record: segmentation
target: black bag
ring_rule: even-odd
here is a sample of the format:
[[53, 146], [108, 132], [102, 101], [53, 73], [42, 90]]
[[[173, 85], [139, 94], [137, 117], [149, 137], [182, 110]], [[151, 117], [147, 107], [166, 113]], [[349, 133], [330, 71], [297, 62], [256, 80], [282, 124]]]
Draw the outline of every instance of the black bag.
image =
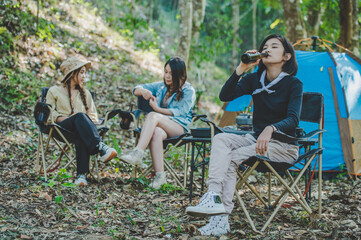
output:
[[130, 128], [130, 124], [133, 120], [133, 118], [130, 113], [129, 111], [121, 111], [119, 114], [122, 119], [121, 118], [120, 125], [121, 129], [128, 130]]
[[42, 126], [46, 125], [46, 123], [48, 119], [49, 118], [51, 105], [41, 102], [37, 102], [34, 109], [34, 116], [36, 124]]

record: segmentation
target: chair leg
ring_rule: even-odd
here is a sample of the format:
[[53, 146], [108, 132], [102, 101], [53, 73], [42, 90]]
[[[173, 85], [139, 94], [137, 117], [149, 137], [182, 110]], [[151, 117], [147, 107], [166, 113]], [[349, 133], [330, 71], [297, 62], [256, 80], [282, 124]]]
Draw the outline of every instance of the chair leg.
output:
[[[300, 199], [304, 202], [305, 205], [309, 205], [308, 204], [301, 191], [298, 187], [299, 186], [295, 185], [295, 189], [299, 195]], [[274, 203], [273, 206], [273, 207], [277, 207], [276, 206], [278, 203], [280, 201], [287, 191], [287, 190], [286, 188], [283, 192]], [[292, 176], [288, 170], [287, 169], [286, 174], [289, 178], [292, 185], [294, 182], [294, 180]]]
[[192, 142], [192, 146], [191, 150], [192, 148], [191, 157], [191, 163], [190, 170], [191, 168], [190, 175], [190, 181], [189, 192], [190, 190], [189, 195], [189, 200], [190, 204], [192, 202], [193, 186], [194, 165], [195, 159], [194, 160], [195, 150], [195, 144], [196, 143]]
[[268, 177], [268, 206], [271, 206], [271, 173], [269, 172], [267, 173]]
[[137, 167], [135, 166], [133, 167], [132, 176], [133, 178], [137, 178]]
[[40, 152], [40, 143], [41, 145], [40, 141], [40, 137], [42, 133], [39, 131], [38, 140], [37, 147], [37, 151], [36, 155], [37, 155], [36, 159], [35, 168], [36, 172], [39, 172], [40, 170], [39, 164]]
[[[269, 206], [260, 194], [246, 181], [244, 182], [246, 185], [257, 197], [264, 205], [267, 209]], [[239, 177], [240, 178], [238, 183], [237, 184], [236, 190], [239, 189], [240, 189], [241, 185], [239, 188], [239, 183], [243, 178], [242, 174], [238, 171], [237, 172], [237, 173]]]
[[318, 216], [320, 219], [322, 212], [322, 154], [319, 154], [319, 168], [318, 173], [319, 171], [318, 178]]
[[[307, 205], [301, 200], [297, 196], [294, 192], [293, 189], [301, 177], [308, 166], [305, 166], [301, 171], [299, 175], [295, 180], [291, 186], [290, 188], [288, 185], [282, 178], [267, 161], [263, 161], [263, 162], [272, 172], [284, 186], [288, 191], [301, 205], [310, 215], [312, 212], [308, 205]], [[311, 161], [310, 160], [307, 164], [309, 165]], [[284, 197], [287, 195], [288, 196], [287, 192]]]
[[246, 181], [251, 174], [254, 170], [258, 166], [260, 162], [258, 160], [252, 167], [247, 169], [243, 176], [243, 178], [237, 185], [237, 189], [241, 187]]
[[146, 170], [141, 173], [142, 174], [140, 175], [146, 177], [149, 173], [150, 175], [150, 173], [153, 168], [153, 167], [151, 164]]
[[181, 187], [183, 186], [181, 182], [181, 181], [178, 176], [174, 170], [169, 164], [165, 159], [164, 164], [165, 167], [171, 175], [175, 180], [177, 184]]
[[184, 172], [183, 187], [186, 188], [188, 173], [189, 161], [188, 157], [189, 143], [188, 143], [186, 144], [185, 145], [185, 152], [184, 167]]
[[[295, 185], [295, 189], [298, 193], [300, 197], [301, 201], [302, 199], [304, 203], [307, 204], [308, 204], [307, 199], [303, 197], [302, 191], [299, 189], [297, 185]], [[290, 178], [292, 185], [294, 181], [294, 180], [292, 176], [288, 170], [286, 172], [287, 176]]]
[[[204, 185], [205, 169], [205, 164], [203, 164], [202, 167], [202, 174], [201, 187], [201, 191], [203, 194], [204, 189]], [[206, 143], [202, 143], [203, 153], [203, 158], [202, 156], [203, 161], [206, 161]]]
[[240, 203], [242, 209], [245, 214], [248, 221], [251, 226], [252, 230], [258, 233], [260, 233], [256, 228], [253, 221], [250, 216], [248, 210], [246, 208], [244, 203], [242, 199], [238, 193], [237, 190], [235, 193], [239, 203]]
[[95, 156], [94, 157], [95, 168], [97, 176], [97, 181], [100, 182], [100, 178], [98, 164], [98, 158], [99, 157]]
[[45, 181], [47, 181], [47, 172], [45, 158], [45, 153], [43, 152], [47, 150], [44, 150], [43, 138], [41, 135], [40, 139], [42, 156], [42, 160], [44, 172]]
[[270, 217], [265, 224], [261, 230], [262, 233], [267, 227], [273, 219], [275, 215], [276, 215], [280, 208], [283, 204], [287, 198], [289, 194], [289, 192], [287, 192], [284, 196], [282, 200], [279, 203], [276, 208], [273, 212]]

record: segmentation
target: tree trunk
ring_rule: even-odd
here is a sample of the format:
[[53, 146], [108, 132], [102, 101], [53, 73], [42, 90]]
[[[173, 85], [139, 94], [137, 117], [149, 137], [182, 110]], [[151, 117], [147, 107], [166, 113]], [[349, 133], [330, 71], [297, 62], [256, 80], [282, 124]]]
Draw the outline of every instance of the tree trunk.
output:
[[179, 9], [181, 14], [180, 23], [180, 32], [179, 43], [177, 49], [177, 56], [180, 56], [185, 62], [188, 65], [189, 52], [191, 44], [192, 22], [192, 1], [190, 0], [184, 0], [179, 2]]
[[308, 36], [316, 35], [317, 36], [318, 34], [322, 16], [325, 10], [324, 4], [317, 0], [315, 0], [311, 6], [308, 10], [307, 21], [307, 25], [308, 27], [307, 32]]
[[293, 42], [295, 41], [306, 37], [306, 31], [304, 25], [304, 23], [301, 12], [299, 0], [282, 0], [283, 8], [284, 10], [285, 24], [287, 32], [286, 35], [289, 41]]
[[39, 11], [40, 5], [40, 0], [37, 0], [37, 13], [36, 22], [36, 26], [37, 30], [36, 28], [37, 32], [39, 29], [39, 13], [40, 9]]
[[110, 26], [112, 27], [114, 26], [115, 16], [115, 11], [116, 7], [115, 6], [115, 0], [112, 0], [112, 4], [111, 15], [111, 19]]
[[252, 37], [252, 45], [253, 49], [257, 49], [256, 30], [257, 32], [256, 23], [257, 25], [256, 20], [256, 16], [257, 4], [258, 0], [252, 0], [252, 20], [253, 24]]
[[360, 46], [359, 42], [360, 28], [358, 18], [358, 13], [359, 15], [358, 8], [358, 0], [353, 0], [352, 3], [352, 25], [351, 44], [350, 49], [356, 56], [360, 56], [360, 52], [359, 47]]
[[340, 20], [340, 33], [338, 43], [344, 47], [350, 49], [351, 45], [352, 25], [352, 0], [340, 0], [339, 5], [340, 10], [339, 14]]
[[153, 12], [153, 0], [149, 0], [148, 2], [147, 0], [147, 12], [148, 10], [147, 14], [148, 22], [149, 26], [152, 26]]
[[193, 0], [193, 19], [192, 34], [192, 38], [195, 44], [199, 43], [198, 42], [200, 31], [200, 27], [204, 20], [206, 3], [206, 0]]
[[237, 66], [239, 59], [238, 61], [239, 43], [239, 36], [240, 14], [239, 7], [240, 9], [239, 3], [240, 5], [240, 0], [234, 0], [232, 1], [233, 19], [233, 30], [232, 43], [233, 47], [232, 52], [232, 58], [231, 69], [232, 73]]

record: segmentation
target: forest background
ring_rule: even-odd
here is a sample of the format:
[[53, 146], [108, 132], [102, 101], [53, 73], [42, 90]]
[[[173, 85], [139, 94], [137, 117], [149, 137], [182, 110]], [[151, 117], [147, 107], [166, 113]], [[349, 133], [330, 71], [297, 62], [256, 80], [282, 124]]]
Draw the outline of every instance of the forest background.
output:
[[[96, 104], [101, 117], [106, 110], [116, 107], [128, 110], [135, 100], [130, 91], [136, 84], [162, 80], [163, 63], [170, 57], [177, 55], [185, 59], [188, 66], [188, 79], [196, 89], [200, 100], [196, 107], [197, 113], [205, 113], [212, 119], [219, 110], [222, 104], [218, 98], [219, 89], [239, 62], [242, 53], [250, 49], [256, 49], [264, 37], [272, 33], [282, 34], [294, 41], [315, 35], [344, 46], [360, 57], [361, 0], [351, 0], [185, 0], [0, 0], [0, 194], [0, 238], [48, 238], [107, 237], [127, 239], [185, 238], [196, 236], [195, 229], [204, 224], [204, 220], [195, 220], [184, 215], [184, 209], [187, 205], [187, 192], [170, 184], [159, 192], [150, 191], [147, 179], [130, 179], [131, 168], [116, 161], [103, 167], [101, 183], [91, 182], [92, 187], [80, 190], [65, 183], [68, 179], [67, 171], [52, 175], [53, 185], [44, 184], [35, 171], [34, 166], [37, 143], [37, 129], [32, 116], [34, 105], [40, 94], [40, 88], [58, 83], [61, 76], [59, 65], [70, 55], [79, 54], [92, 61], [92, 68], [88, 73], [87, 87], [96, 93]], [[360, 207], [359, 181], [352, 182], [339, 175], [340, 179], [326, 182], [325, 214], [322, 221], [317, 222], [302, 215], [295, 215], [291, 212], [283, 212], [266, 236], [252, 233], [243, 217], [233, 216], [231, 222], [234, 226], [228, 237], [236, 239], [242, 237], [263, 239], [280, 237], [295, 238], [302, 235], [305, 239], [316, 238], [361, 238], [359, 213]], [[105, 141], [114, 145], [119, 152], [134, 145], [131, 133], [120, 132], [119, 123], [115, 122]], [[171, 158], [179, 158], [179, 152], [173, 152]]]

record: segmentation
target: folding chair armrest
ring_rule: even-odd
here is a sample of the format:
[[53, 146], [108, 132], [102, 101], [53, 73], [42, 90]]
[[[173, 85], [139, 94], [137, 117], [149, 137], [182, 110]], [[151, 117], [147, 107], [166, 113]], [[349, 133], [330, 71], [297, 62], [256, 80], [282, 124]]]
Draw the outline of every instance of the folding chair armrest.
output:
[[63, 131], [68, 134], [71, 134], [72, 136], [72, 132], [64, 128], [56, 123], [51, 123], [47, 125], [50, 127], [55, 127], [59, 128], [59, 130]]
[[303, 136], [299, 137], [294, 137], [286, 134], [278, 130], [274, 132], [273, 131], [272, 138], [286, 143], [290, 143], [296, 141], [306, 141], [312, 137], [323, 132], [325, 132], [325, 130], [321, 129], [317, 129]]
[[115, 117], [121, 110], [122, 109], [111, 109], [113, 110], [108, 110], [106, 111], [104, 119], [99, 119], [99, 123], [96, 125], [102, 125], [106, 126], [107, 122], [111, 119]]
[[212, 127], [219, 132], [223, 133], [224, 131], [223, 129], [219, 127], [212, 121], [207, 119], [208, 118], [201, 117], [200, 120], [206, 123], [212, 128]]
[[278, 130], [277, 130], [273, 132], [272, 137], [274, 139], [282, 142], [289, 143], [294, 142], [302, 139], [299, 139], [301, 138], [291, 136], [284, 133]]
[[103, 126], [98, 128], [97, 128], [99, 135], [103, 138], [105, 135], [109, 130], [109, 128]]
[[313, 149], [299, 156], [298, 159], [297, 159], [295, 164], [298, 163], [304, 159], [312, 157], [314, 155], [322, 153], [322, 151], [325, 149], [323, 148], [317, 148]]
[[221, 133], [230, 133], [240, 135], [244, 135], [249, 133], [253, 133], [251, 131], [247, 131], [231, 129], [223, 128], [218, 127], [215, 123], [205, 118], [199, 118], [204, 122], [205, 122], [210, 126], [214, 128], [214, 134]]
[[315, 130], [310, 132], [301, 137], [302, 139], [299, 140], [304, 140], [306, 141], [316, 135], [327, 131], [323, 129], [317, 129]]
[[211, 139], [213, 140], [214, 135], [217, 133], [223, 133], [224, 131], [220, 128], [213, 122], [209, 120], [206, 118], [200, 118], [200, 120], [206, 123], [210, 126], [211, 132]]
[[105, 121], [109, 121], [108, 120], [113, 118], [121, 112], [121, 109], [117, 108], [119, 109], [114, 109], [106, 111]]
[[206, 120], [207, 116], [208, 115], [202, 114], [198, 115], [198, 114], [193, 113], [192, 116], [192, 123], [202, 118], [205, 118]]

